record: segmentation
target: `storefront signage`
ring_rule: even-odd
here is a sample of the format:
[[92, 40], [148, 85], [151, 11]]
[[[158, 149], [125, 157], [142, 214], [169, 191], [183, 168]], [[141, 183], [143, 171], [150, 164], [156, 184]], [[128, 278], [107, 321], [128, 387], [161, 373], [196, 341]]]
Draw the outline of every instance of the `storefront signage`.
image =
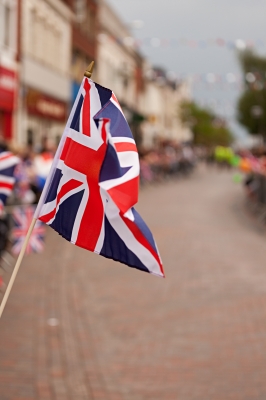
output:
[[0, 109], [3, 109], [8, 111], [12, 111], [14, 107], [14, 103], [16, 87], [16, 73], [1, 66], [0, 67]]
[[63, 102], [32, 89], [28, 89], [26, 97], [26, 103], [29, 114], [37, 115], [41, 116], [45, 118], [52, 119], [60, 121], [65, 121], [67, 114], [67, 105]]

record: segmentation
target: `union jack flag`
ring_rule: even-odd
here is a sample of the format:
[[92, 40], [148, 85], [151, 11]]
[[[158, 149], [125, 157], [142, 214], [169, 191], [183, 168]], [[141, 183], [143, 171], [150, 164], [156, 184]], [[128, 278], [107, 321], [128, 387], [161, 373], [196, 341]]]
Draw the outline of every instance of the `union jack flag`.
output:
[[6, 204], [7, 199], [10, 195], [13, 189], [14, 183], [15, 183], [14, 172], [16, 166], [19, 162], [20, 161], [18, 157], [14, 156], [10, 151], [4, 151], [0, 153], [0, 216], [3, 212], [5, 203]]
[[48, 178], [34, 216], [49, 225], [63, 237], [76, 245], [141, 270], [164, 277], [163, 267], [157, 248], [150, 230], [137, 212], [133, 207], [138, 202], [139, 168], [139, 161], [136, 145], [129, 127], [117, 99], [112, 91], [99, 85], [88, 78], [84, 78], [64, 131]]
[[[24, 243], [27, 233], [32, 221], [36, 207], [31, 205], [24, 207], [14, 207], [12, 215], [15, 227], [12, 230], [11, 235], [13, 243], [12, 251], [15, 255], [19, 254]], [[41, 221], [37, 220], [27, 245], [26, 254], [34, 252], [38, 253], [42, 251], [44, 246], [45, 225]]]

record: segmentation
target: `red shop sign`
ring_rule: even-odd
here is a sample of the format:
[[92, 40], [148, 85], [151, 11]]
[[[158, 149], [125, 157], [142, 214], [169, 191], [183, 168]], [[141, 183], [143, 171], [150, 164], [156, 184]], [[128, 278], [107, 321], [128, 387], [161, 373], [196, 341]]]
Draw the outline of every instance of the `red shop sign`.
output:
[[0, 67], [0, 109], [9, 110], [7, 111], [12, 111], [14, 107], [14, 103], [16, 88], [16, 73], [1, 66]]
[[26, 103], [28, 111], [30, 114], [42, 116], [43, 117], [60, 121], [65, 121], [67, 114], [67, 105], [63, 102], [48, 96], [37, 91], [32, 89], [28, 89], [26, 97]]

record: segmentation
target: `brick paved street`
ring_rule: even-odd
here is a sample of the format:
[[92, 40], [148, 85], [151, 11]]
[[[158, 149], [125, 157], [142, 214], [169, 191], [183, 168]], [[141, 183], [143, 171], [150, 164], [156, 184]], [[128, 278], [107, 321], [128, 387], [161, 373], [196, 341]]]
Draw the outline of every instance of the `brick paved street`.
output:
[[0, 324], [0, 400], [244, 400], [266, 400], [266, 233], [253, 217], [246, 213], [242, 186], [233, 182], [231, 172], [206, 171], [202, 168], [189, 178], [144, 188], [141, 192], [138, 209], [153, 231], [165, 266], [166, 279], [157, 278], [103, 258], [71, 245], [49, 229], [45, 252], [40, 256], [33, 255], [25, 257]]

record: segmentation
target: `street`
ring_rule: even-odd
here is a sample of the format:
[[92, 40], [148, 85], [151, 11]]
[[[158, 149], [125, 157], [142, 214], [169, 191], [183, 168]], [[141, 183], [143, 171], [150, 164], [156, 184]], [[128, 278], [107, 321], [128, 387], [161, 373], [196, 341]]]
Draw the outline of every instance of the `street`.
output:
[[233, 171], [208, 170], [202, 166], [190, 176], [142, 188], [137, 209], [154, 234], [164, 264], [166, 279], [161, 279], [96, 255], [70, 244], [48, 227], [45, 250], [41, 255], [25, 256], [0, 323], [0, 400], [216, 400], [266, 400], [266, 231], [246, 209], [243, 185], [233, 181]]

